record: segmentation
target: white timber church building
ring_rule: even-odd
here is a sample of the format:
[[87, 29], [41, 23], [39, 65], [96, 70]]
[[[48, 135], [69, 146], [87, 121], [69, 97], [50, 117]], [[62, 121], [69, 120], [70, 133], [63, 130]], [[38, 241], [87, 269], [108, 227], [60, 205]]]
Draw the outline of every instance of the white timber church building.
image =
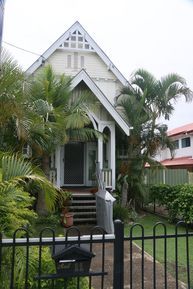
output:
[[78, 21], [76, 22], [58, 39], [28, 68], [27, 73], [35, 75], [42, 67], [43, 65], [50, 64], [56, 74], [63, 74], [71, 76], [71, 80], [72, 90], [79, 90], [85, 88], [93, 94], [99, 104], [99, 109], [89, 112], [89, 116], [93, 126], [93, 128], [101, 132], [105, 132], [109, 136], [106, 144], [101, 137], [94, 142], [72, 142], [58, 147], [55, 153], [54, 162], [51, 169], [55, 171], [56, 183], [58, 187], [67, 186], [93, 186], [93, 174], [95, 167], [95, 163], [98, 162], [99, 166], [103, 173], [103, 177], [106, 185], [114, 189], [116, 177], [116, 131], [119, 130], [125, 135], [129, 135], [130, 129], [128, 125], [121, 116], [114, 106], [115, 97], [119, 95], [123, 87], [129, 85], [127, 80], [115, 66], [103, 51], [96, 43]]

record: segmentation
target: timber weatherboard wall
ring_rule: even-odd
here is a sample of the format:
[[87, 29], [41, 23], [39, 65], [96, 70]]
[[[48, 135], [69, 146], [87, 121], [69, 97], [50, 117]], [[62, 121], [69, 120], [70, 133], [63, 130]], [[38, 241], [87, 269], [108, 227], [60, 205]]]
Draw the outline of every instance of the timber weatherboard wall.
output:
[[[70, 52], [62, 50], [56, 50], [48, 59], [46, 62], [50, 64], [53, 68], [56, 74], [60, 74], [64, 73], [68, 75], [75, 76], [82, 68], [86, 68], [86, 71], [89, 75], [94, 81], [97, 85], [109, 99], [113, 104], [114, 100], [114, 97], [118, 95], [122, 86], [120, 82], [116, 78], [113, 74], [103, 62], [96, 53], [92, 52], [82, 53], [81, 51], [78, 55], [78, 62], [80, 65], [80, 56], [84, 56], [84, 67], [81, 68], [79, 64], [77, 68], [73, 68], [74, 62], [73, 58], [74, 56], [73, 52]], [[71, 55], [72, 60], [72, 67], [70, 68], [67, 67], [67, 59], [68, 55]]]

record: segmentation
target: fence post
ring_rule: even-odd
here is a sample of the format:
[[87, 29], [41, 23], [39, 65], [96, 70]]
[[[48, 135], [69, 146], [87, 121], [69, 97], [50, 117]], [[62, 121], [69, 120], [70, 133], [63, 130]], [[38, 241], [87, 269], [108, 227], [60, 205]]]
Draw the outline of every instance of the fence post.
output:
[[124, 287], [124, 224], [119, 220], [115, 220], [114, 225], [115, 233], [114, 252], [114, 262], [113, 281], [113, 289], [123, 289]]

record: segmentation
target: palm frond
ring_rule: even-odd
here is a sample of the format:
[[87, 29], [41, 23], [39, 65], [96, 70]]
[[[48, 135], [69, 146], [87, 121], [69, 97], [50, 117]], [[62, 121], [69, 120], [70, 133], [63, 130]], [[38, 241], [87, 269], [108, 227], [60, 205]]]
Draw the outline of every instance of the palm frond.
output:
[[57, 197], [60, 190], [60, 189], [56, 187], [47, 179], [43, 173], [38, 167], [34, 167], [31, 163], [25, 160], [20, 156], [16, 155], [7, 155], [1, 157], [1, 167], [2, 181], [0, 184], [2, 188], [8, 186], [9, 186], [9, 182], [12, 186], [18, 187], [16, 186], [24, 186], [26, 182], [32, 181], [39, 185], [39, 186], [45, 193], [45, 197], [47, 208], [51, 211], [53, 211], [55, 207]]
[[22, 177], [28, 175], [29, 175], [33, 172], [31, 163], [27, 162], [22, 158], [20, 157], [19, 159], [17, 155], [13, 155], [11, 156], [3, 156], [1, 160], [2, 174], [2, 179], [3, 181], [7, 181], [12, 179]]

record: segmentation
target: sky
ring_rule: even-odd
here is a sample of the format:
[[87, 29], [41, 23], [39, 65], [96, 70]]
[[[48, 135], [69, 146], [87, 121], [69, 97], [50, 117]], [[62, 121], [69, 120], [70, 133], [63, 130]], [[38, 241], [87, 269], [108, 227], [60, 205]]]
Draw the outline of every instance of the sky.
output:
[[[159, 78], [169, 73], [175, 72], [185, 78], [189, 87], [193, 90], [193, 0], [100, 0], [96, 1], [92, 0], [11, 0], [6, 0], [5, 7], [3, 34], [3, 46], [10, 51], [13, 56], [25, 70], [36, 60], [38, 56], [15, 48], [5, 43], [7, 42], [40, 55], [77, 20], [81, 24], [127, 79], [131, 76], [132, 72], [139, 68], [143, 68], [152, 73], [155, 77]], [[175, 110], [168, 123], [169, 129], [193, 122], [193, 103], [186, 103], [181, 99], [175, 106]]]

